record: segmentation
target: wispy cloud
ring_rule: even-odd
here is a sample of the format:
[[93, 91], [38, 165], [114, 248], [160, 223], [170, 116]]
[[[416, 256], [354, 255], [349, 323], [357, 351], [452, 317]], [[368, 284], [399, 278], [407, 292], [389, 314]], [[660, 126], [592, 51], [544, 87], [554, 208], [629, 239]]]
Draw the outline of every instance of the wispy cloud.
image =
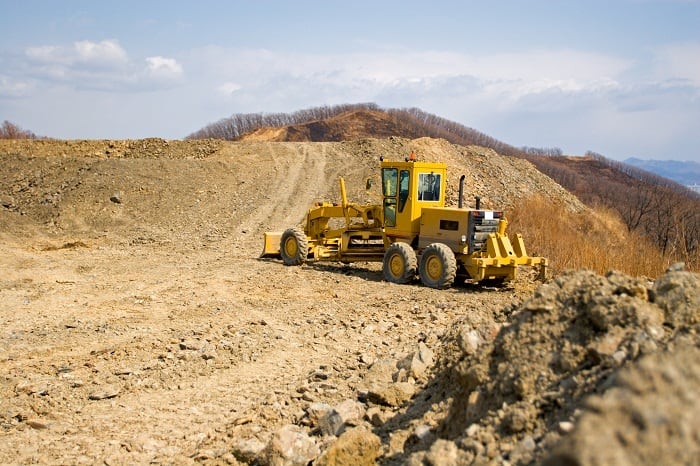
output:
[[481, 56], [436, 51], [380, 50], [342, 55], [300, 54], [290, 55], [267, 50], [209, 48], [195, 59], [191, 67], [210, 74], [206, 78], [214, 82], [212, 88], [227, 95], [268, 91], [275, 85], [277, 95], [289, 89], [288, 98], [293, 99], [305, 94], [302, 89], [308, 88], [309, 94], [327, 99], [333, 96], [344, 98], [358, 94], [363, 101], [388, 93], [409, 91], [415, 95], [438, 92], [451, 93], [453, 89], [443, 86], [459, 83], [462, 88], [465, 84], [472, 98], [498, 99], [500, 106], [516, 103], [528, 96], [555, 92], [574, 93], [608, 92], [623, 85], [620, 81], [621, 77], [633, 64], [630, 60], [601, 54], [588, 53], [574, 50], [536, 50], [520, 54], [508, 54]]
[[654, 74], [656, 79], [665, 80], [685, 81], [693, 86], [700, 87], [700, 43], [671, 44], [656, 50]]
[[183, 66], [173, 58], [158, 56], [147, 57], [142, 61], [132, 59], [124, 48], [115, 40], [94, 41], [75, 41], [72, 45], [47, 45], [28, 47], [25, 51], [27, 62], [21, 66], [22, 71], [33, 79], [54, 82], [80, 89], [86, 89], [110, 91], [139, 91], [160, 87], [181, 77], [183, 73]]
[[237, 91], [241, 89], [241, 85], [238, 84], [234, 82], [226, 82], [217, 87], [217, 90], [224, 96], [230, 96], [236, 92]]
[[149, 73], [153, 76], [167, 79], [180, 77], [183, 73], [183, 68], [175, 59], [158, 56], [148, 57], [146, 59]]
[[4, 75], [0, 75], [0, 97], [13, 98], [21, 97], [27, 95], [33, 87], [31, 81], [20, 80]]
[[49, 45], [30, 47], [26, 49], [26, 56], [35, 63], [41, 64], [58, 65], [68, 67], [80, 64], [95, 66], [115, 68], [120, 67], [128, 63], [128, 57], [126, 51], [114, 40], [105, 40], [100, 42], [82, 41], [74, 42], [71, 46], [55, 45]]

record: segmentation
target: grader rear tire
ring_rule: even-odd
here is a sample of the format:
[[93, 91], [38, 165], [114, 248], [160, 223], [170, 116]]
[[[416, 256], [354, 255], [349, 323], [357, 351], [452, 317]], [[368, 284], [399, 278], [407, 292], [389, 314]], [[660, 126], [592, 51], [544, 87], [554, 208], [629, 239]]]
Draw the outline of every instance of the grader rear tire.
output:
[[440, 243], [434, 243], [426, 247], [421, 256], [419, 268], [419, 272], [422, 283], [426, 286], [437, 289], [443, 289], [451, 287], [456, 277], [457, 264], [454, 254], [450, 248], [444, 244]]
[[417, 260], [415, 252], [408, 243], [397, 242], [390, 245], [385, 252], [383, 260], [383, 275], [386, 281], [399, 284], [405, 284], [409, 283], [415, 278], [417, 270]]
[[289, 228], [283, 232], [280, 241], [280, 254], [285, 265], [292, 266], [303, 264], [307, 258], [308, 254], [308, 240], [306, 235], [300, 228]]

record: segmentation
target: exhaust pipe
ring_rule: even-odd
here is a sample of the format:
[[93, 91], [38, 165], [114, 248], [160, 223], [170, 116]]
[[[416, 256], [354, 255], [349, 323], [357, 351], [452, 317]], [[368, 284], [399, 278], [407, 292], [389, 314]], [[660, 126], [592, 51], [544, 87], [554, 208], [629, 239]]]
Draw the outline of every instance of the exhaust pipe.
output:
[[460, 176], [459, 185], [459, 191], [458, 208], [463, 208], [463, 193], [465, 176], [464, 174]]
[[476, 210], [480, 210], [480, 202], [481, 200], [479, 196], [476, 196], [475, 199], [475, 208]]

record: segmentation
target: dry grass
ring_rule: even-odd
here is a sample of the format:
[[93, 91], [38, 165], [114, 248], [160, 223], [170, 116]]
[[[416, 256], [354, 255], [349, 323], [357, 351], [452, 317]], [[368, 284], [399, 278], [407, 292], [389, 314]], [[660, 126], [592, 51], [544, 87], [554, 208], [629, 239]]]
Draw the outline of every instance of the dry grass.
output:
[[508, 213], [508, 218], [510, 222], [509, 231], [522, 233], [530, 255], [549, 257], [551, 273], [557, 274], [569, 269], [588, 269], [603, 274], [613, 269], [634, 276], [658, 277], [668, 266], [668, 261], [644, 238], [627, 230], [615, 214], [604, 208], [589, 209], [581, 213], [568, 211], [564, 206], [555, 205], [539, 196], [525, 201]]

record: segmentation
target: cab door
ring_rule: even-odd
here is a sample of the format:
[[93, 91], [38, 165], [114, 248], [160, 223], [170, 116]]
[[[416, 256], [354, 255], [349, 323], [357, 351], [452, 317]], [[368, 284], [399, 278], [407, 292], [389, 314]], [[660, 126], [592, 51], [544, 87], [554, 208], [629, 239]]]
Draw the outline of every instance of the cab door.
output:
[[403, 169], [396, 167], [382, 169], [383, 202], [384, 224], [386, 228], [406, 231], [410, 233], [412, 219], [410, 206], [411, 204], [411, 172], [407, 169]]

